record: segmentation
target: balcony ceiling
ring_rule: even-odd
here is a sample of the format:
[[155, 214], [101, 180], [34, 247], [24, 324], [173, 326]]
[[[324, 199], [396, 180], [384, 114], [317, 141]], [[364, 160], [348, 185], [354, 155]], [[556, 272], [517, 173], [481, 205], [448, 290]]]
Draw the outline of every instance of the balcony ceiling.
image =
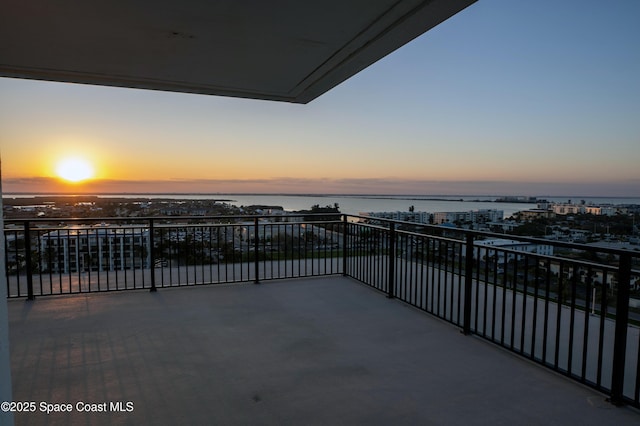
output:
[[22, 1], [0, 0], [0, 76], [262, 99], [307, 103], [476, 1], [472, 0], [375, 0], [272, 1], [208, 0], [157, 1], [143, 0], [92, 2], [73, 0], [36, 0]]

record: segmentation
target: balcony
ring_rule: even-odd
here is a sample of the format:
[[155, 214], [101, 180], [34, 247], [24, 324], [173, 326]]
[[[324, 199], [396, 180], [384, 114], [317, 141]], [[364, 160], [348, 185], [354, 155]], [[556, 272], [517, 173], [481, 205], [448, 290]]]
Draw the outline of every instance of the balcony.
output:
[[[486, 244], [498, 235], [389, 221], [359, 222], [361, 218], [345, 215], [338, 217], [300, 217], [288, 223], [269, 217], [182, 218], [180, 224], [163, 218], [70, 220], [53, 225], [45, 221], [9, 222], [5, 231], [14, 400], [73, 404], [72, 412], [16, 414], [17, 424], [121, 424], [219, 424], [429, 424], [543, 424], [637, 424], [640, 391], [638, 314], [632, 296], [638, 283], [638, 254], [555, 242], [551, 255], [546, 241], [522, 238], [519, 245]], [[104, 406], [108, 413], [79, 413], [78, 401]], [[69, 243], [77, 238], [86, 238], [87, 244]]]

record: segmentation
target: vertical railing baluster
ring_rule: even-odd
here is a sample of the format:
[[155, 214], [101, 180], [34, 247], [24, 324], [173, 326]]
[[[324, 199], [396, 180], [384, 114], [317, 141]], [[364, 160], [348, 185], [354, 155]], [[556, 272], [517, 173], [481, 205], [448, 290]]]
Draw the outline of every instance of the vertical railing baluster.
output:
[[33, 282], [31, 251], [30, 221], [24, 221], [24, 244], [25, 256], [27, 279], [27, 291], [28, 293], [27, 300], [34, 300]]
[[507, 256], [504, 252], [496, 250], [496, 257], [499, 257], [499, 253], [503, 253], [502, 268], [502, 296], [501, 317], [501, 321], [500, 344], [505, 347], [506, 323], [506, 315], [507, 295], [508, 273], [508, 265]]
[[347, 248], [348, 246], [348, 218], [346, 214], [342, 216], [342, 228], [343, 232], [342, 237], [342, 264], [343, 276], [348, 276], [348, 258], [347, 260], [348, 252]]
[[556, 301], [557, 299], [557, 308], [556, 321], [555, 336], [554, 359], [554, 363], [553, 367], [556, 372], [559, 368], [560, 340], [561, 329], [562, 321], [562, 315], [564, 300], [563, 294], [564, 290], [564, 274], [565, 268], [564, 261], [561, 260], [559, 263], [559, 270], [557, 290]]
[[439, 250], [440, 242], [436, 247], [436, 240], [434, 239], [430, 241], [430, 267], [431, 271], [430, 290], [430, 297], [429, 312], [433, 314], [434, 312], [434, 301], [436, 297], [436, 286], [435, 288], [436, 277], [435, 272], [437, 268], [439, 269], [436, 264], [436, 250], [440, 251]]
[[254, 220], [254, 272], [255, 276], [254, 283], [258, 284], [260, 283], [259, 278], [259, 236], [258, 225], [259, 219], [257, 216]]
[[[155, 269], [155, 256], [156, 258], [155, 249], [154, 224], [153, 218], [149, 218], [149, 259], [150, 257], [149, 265], [151, 272], [150, 281], [151, 279], [151, 285], [150, 292], [156, 292], [157, 290], [156, 284]], [[163, 267], [162, 263], [160, 267]]]
[[603, 276], [601, 288], [600, 312], [598, 348], [598, 359], [596, 381], [597, 388], [601, 388], [602, 382], [602, 369], [604, 345], [605, 323], [607, 318], [608, 304], [607, 286], [608, 278], [608, 271], [604, 268], [602, 272]]
[[458, 286], [457, 297], [456, 301], [458, 309], [457, 310], [456, 324], [460, 325], [460, 315], [462, 315], [462, 290], [464, 275], [462, 268], [464, 266], [466, 269], [466, 264], [462, 266], [462, 251], [464, 247], [466, 251], [466, 245], [461, 243], [462, 244], [458, 244]]
[[388, 291], [387, 298], [395, 298], [395, 273], [396, 251], [396, 243], [395, 224], [390, 222], [389, 227], [389, 250], [388, 287]]
[[530, 358], [535, 361], [535, 357], [537, 334], [538, 310], [539, 288], [540, 266], [540, 260], [536, 259], [535, 269], [534, 276], [534, 292], [533, 309], [532, 328], [531, 343]]
[[578, 267], [575, 263], [572, 268], [572, 274], [570, 282], [571, 287], [570, 300], [570, 308], [569, 331], [568, 351], [567, 358], [567, 374], [571, 377], [573, 374], [572, 370], [573, 366], [573, 358], [574, 344], [575, 328], [576, 300]]
[[43, 293], [43, 264], [42, 243], [41, 238], [42, 234], [38, 230], [36, 239], [37, 261], [38, 268], [39, 288], [39, 294], [42, 295]]
[[624, 405], [623, 392], [625, 369], [627, 334], [629, 315], [630, 282], [631, 274], [631, 258], [630, 254], [625, 253], [620, 255], [618, 271], [618, 277], [616, 309], [614, 351], [613, 354], [612, 377], [612, 381], [610, 402], [615, 405]]
[[[496, 341], [496, 337], [497, 309], [498, 302], [497, 294], [497, 290], [499, 281], [498, 266], [498, 258], [497, 253], [493, 257], [492, 263], [493, 289], [493, 305], [492, 310], [491, 333], [491, 340], [495, 342]], [[486, 256], [488, 257], [489, 250], [486, 250]], [[487, 265], [489, 265], [489, 259], [487, 259]], [[504, 298], [502, 301], [502, 305], [504, 305]]]
[[592, 304], [591, 283], [592, 267], [589, 265], [587, 275], [585, 281], [585, 300], [584, 319], [583, 342], [583, 349], [582, 358], [581, 373], [580, 380], [584, 383], [586, 379], [587, 364], [588, 358], [589, 329], [591, 302]]
[[474, 237], [472, 233], [467, 233], [466, 236], [465, 259], [465, 280], [464, 287], [465, 285], [464, 304], [463, 327], [463, 333], [467, 335], [471, 334], [471, 316], [472, 294], [473, 254]]
[[[475, 304], [472, 303], [473, 307], [475, 307], [474, 312], [473, 319], [473, 323], [477, 334], [479, 331], [479, 312], [481, 308], [480, 301], [480, 285], [475, 285]], [[476, 275], [476, 283], [479, 283], [480, 279], [480, 267], [479, 262], [475, 265]], [[486, 293], [485, 295], [482, 310], [486, 312]], [[485, 336], [485, 328], [483, 327], [482, 331], [482, 335]], [[472, 254], [472, 266], [474, 263], [473, 261], [474, 259]], [[473, 275], [473, 268], [472, 270], [472, 277]], [[485, 286], [485, 292], [486, 290], [486, 284]], [[478, 255], [478, 260], [480, 256]]]
[[[544, 311], [543, 334], [542, 362], [545, 366], [547, 363], [548, 334], [549, 322], [549, 308], [551, 277], [551, 261], [547, 259], [545, 263], [546, 270], [545, 279]], [[558, 303], [558, 310], [560, 307]]]
[[[525, 256], [524, 260], [523, 281], [522, 313], [521, 318], [521, 322], [520, 329], [521, 327], [520, 340], [520, 352], [523, 356], [526, 353], [525, 348], [525, 344], [527, 316], [527, 312], [528, 286], [528, 281], [529, 257]], [[532, 333], [535, 334], [535, 328]]]
[[[484, 302], [483, 317], [482, 334], [485, 339], [488, 335], [487, 328], [488, 305], [489, 295], [488, 270], [489, 263], [485, 256], [484, 265], [484, 274], [483, 281], [484, 292], [483, 296]], [[481, 261], [481, 253], [478, 249], [477, 270], [476, 276], [478, 285], [480, 282], [480, 271], [482, 266]], [[495, 306], [495, 300], [493, 300], [491, 304]]]

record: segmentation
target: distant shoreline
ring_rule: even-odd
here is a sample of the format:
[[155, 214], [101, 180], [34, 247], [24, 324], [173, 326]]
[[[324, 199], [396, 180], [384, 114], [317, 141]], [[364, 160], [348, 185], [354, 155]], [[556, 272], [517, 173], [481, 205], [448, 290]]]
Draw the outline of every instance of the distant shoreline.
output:
[[469, 194], [445, 194], [441, 195], [427, 194], [372, 194], [308, 193], [257, 193], [249, 192], [225, 193], [187, 192], [149, 192], [145, 193], [133, 192], [76, 193], [18, 192], [3, 192], [3, 198], [10, 198], [14, 196], [24, 197], [28, 196], [41, 198], [53, 196], [58, 197], [121, 197], [130, 199], [131, 197], [150, 198], [156, 198], [164, 196], [196, 196], [200, 197], [207, 196], [215, 197], [222, 196], [280, 196], [303, 197], [340, 197], [378, 199], [432, 200], [437, 201], [482, 201], [489, 202], [502, 199], [506, 202], [528, 202], [527, 198], [534, 198], [538, 200], [550, 199], [560, 199], [564, 198], [573, 200], [602, 198], [625, 199], [633, 199], [640, 198], [640, 196], [609, 196], [605, 195], [597, 196], [566, 195], [552, 196], [547, 195], [533, 196], [490, 195], [486, 194], [479, 195]]

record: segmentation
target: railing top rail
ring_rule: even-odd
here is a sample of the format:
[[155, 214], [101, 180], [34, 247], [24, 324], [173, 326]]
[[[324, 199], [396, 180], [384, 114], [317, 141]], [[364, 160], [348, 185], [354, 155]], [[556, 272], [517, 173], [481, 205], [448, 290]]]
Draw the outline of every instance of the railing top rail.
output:
[[[5, 224], [21, 224], [26, 222], [33, 223], [50, 223], [55, 222], [60, 223], [107, 222], [147, 222], [152, 221], [156, 222], [165, 221], [175, 221], [208, 220], [222, 220], [229, 219], [238, 220], [273, 219], [284, 219], [300, 217], [323, 218], [332, 217], [341, 218], [344, 215], [337, 213], [295, 213], [297, 214], [277, 215], [224, 215], [202, 216], [152, 216], [130, 217], [100, 217], [78, 218], [31, 218], [9, 219], [4, 220]], [[318, 222], [339, 222], [340, 218], [332, 220], [318, 220]], [[311, 220], [304, 222], [313, 222]]]

